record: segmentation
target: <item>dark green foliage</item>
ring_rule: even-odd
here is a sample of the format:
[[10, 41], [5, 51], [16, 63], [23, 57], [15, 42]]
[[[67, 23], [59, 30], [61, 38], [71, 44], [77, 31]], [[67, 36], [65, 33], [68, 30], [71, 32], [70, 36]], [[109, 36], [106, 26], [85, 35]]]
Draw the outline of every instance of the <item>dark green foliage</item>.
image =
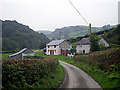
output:
[[93, 34], [91, 34], [90, 39], [90, 51], [94, 52], [95, 51], [99, 51], [100, 49], [98, 41], [99, 40], [97, 36]]
[[108, 43], [120, 45], [120, 24], [118, 27], [111, 29], [108, 33], [104, 33], [103, 37], [108, 41]]
[[118, 49], [112, 49], [105, 51], [96, 52], [92, 53], [89, 55], [79, 55], [75, 56], [75, 60], [78, 61], [88, 62], [90, 65], [91, 63], [97, 66], [101, 69], [107, 71], [113, 71], [111, 72], [115, 71], [119, 71], [120, 69], [120, 57], [119, 59], [120, 55], [120, 48], [116, 48]]
[[49, 40], [44, 34], [36, 32], [31, 29], [27, 26], [21, 24], [15, 21], [11, 21], [7, 20], [6, 21], [2, 21], [2, 36], [3, 38], [2, 43], [3, 41], [2, 45], [3, 43], [2, 47], [3, 45], [2, 50], [6, 51], [4, 50], [15, 50], [16, 48], [21, 49], [25, 48], [25, 47], [27, 48], [38, 49], [41, 42], [46, 41], [44, 42], [49, 42]]
[[120, 46], [120, 25], [117, 26], [119, 27], [115, 27], [111, 29], [97, 32], [97, 33], [94, 34], [99, 35], [103, 36], [103, 37], [110, 45], [111, 46], [115, 45], [113, 46], [115, 47], [116, 46], [117, 48], [119, 44]]
[[48, 76], [50, 75], [48, 74], [55, 71], [58, 64], [59, 63], [57, 59], [51, 58], [47, 59], [49, 58], [43, 60], [39, 59], [16, 59], [8, 60], [10, 59], [2, 60], [3, 61], [2, 66], [3, 70], [2, 68], [2, 77], [3, 83], [2, 81], [3, 89], [9, 90], [7, 89], [19, 88], [20, 89], [27, 88], [37, 88], [33, 86], [37, 83], [36, 87], [37, 86], [38, 86], [42, 84], [42, 81], [41, 81], [43, 77]]
[[86, 36], [82, 36], [75, 38], [70, 38], [66, 40], [71, 43], [78, 42], [83, 38], [86, 38], [90, 36], [88, 35], [84, 35]]
[[36, 56], [24, 56], [24, 58], [33, 59], [43, 59], [43, 57], [38, 55], [34, 55]]
[[111, 49], [106, 51], [102, 51], [91, 53], [88, 55], [79, 55], [75, 56], [75, 65], [79, 67], [85, 71], [97, 81], [98, 81], [99, 84], [104, 88], [120, 88], [120, 83], [119, 85], [120, 81], [120, 48], [116, 48], [118, 49]]
[[40, 49], [41, 49], [45, 48], [47, 43], [44, 41], [42, 41], [39, 45]]

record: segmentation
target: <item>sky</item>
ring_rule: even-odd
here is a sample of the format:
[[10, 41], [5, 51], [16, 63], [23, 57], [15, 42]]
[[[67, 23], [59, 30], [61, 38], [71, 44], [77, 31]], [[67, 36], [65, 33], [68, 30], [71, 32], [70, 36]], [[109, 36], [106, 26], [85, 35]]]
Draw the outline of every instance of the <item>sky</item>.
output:
[[[69, 2], [69, 0], [0, 0], [0, 19], [5, 20], [16, 20], [16, 21], [25, 25], [27, 25], [31, 28], [36, 31], [39, 30], [48, 30], [53, 31], [57, 28], [61, 28], [67, 26], [84, 25], [89, 26], [85, 22], [76, 11]], [[71, 1], [81, 14], [86, 20], [87, 22], [92, 24], [92, 26], [97, 26], [101, 27], [101, 26], [109, 24], [113, 25], [118, 24], [118, 1], [120, 1], [120, 0], [71, 0]]]

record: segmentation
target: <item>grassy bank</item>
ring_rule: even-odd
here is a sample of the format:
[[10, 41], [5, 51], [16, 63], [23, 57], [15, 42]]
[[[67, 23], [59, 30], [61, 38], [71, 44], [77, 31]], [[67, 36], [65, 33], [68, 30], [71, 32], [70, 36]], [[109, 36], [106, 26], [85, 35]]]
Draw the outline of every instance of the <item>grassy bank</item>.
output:
[[104, 88], [116, 88], [120, 87], [119, 82], [120, 84], [120, 80], [117, 78], [112, 78], [112, 76], [116, 74], [117, 75], [119, 74], [115, 73], [105, 72], [104, 71], [100, 69], [96, 66], [92, 65], [87, 64], [89, 63], [81, 62], [77, 62], [73, 60], [69, 61], [71, 60], [61, 60], [64, 61], [73, 65], [77, 66], [78, 67], [87, 73], [93, 78], [95, 79], [93, 80], [96, 80], [100, 85], [101, 86]]
[[59, 61], [53, 58], [45, 58], [44, 60], [38, 59], [12, 59], [14, 60], [4, 59], [3, 62], [3, 66], [2, 64], [3, 69], [2, 78], [3, 78], [2, 81], [3, 79], [2, 85], [3, 83], [3, 89], [22, 89], [29, 88], [33, 89], [42, 88], [57, 88], [64, 79], [65, 72], [63, 67], [57, 62]]
[[[116, 58], [115, 60], [118, 58], [119, 59], [119, 53], [117, 50], [117, 52], [113, 50], [113, 53], [112, 51], [109, 53], [108, 53], [109, 51], [106, 53], [105, 53], [106, 51], [101, 52], [97, 52], [98, 57], [95, 57], [93, 56], [95, 60], [95, 58], [98, 59], [99, 57], [99, 60], [97, 61], [94, 60], [94, 62], [92, 57], [90, 58], [89, 58], [89, 57], [87, 54], [87, 56], [88, 58], [86, 58], [86, 56], [86, 55], [81, 55], [85, 57], [84, 58], [82, 56], [82, 61], [80, 55], [74, 58], [74, 59], [72, 58], [60, 55], [57, 56], [43, 55], [42, 52], [36, 52], [37, 55], [41, 55], [45, 57], [53, 57], [59, 59], [57, 60], [61, 60], [76, 66], [80, 68], [91, 76], [95, 80], [104, 88], [120, 88], [120, 73], [118, 69], [119, 67], [119, 66], [118, 64], [120, 63], [115, 63], [120, 61], [118, 60], [116, 61], [113, 60], [115, 59], [112, 60], [113, 57]], [[104, 59], [105, 61], [106, 62], [101, 64], [97, 62], [100, 60], [103, 62]], [[103, 68], [99, 68], [101, 67], [97, 65], [103, 65], [104, 63], [104, 66], [100, 66]], [[108, 65], [105, 69], [102, 67], [105, 67], [105, 65]], [[108, 55], [103, 55], [102, 57], [101, 53], [104, 54], [106, 54]], [[107, 68], [108, 66], [111, 66], [111, 68]], [[96, 56], [96, 53], [93, 53], [92, 55], [94, 54]], [[116, 68], [115, 70], [116, 66], [114, 66], [117, 65], [117, 68], [117, 70]], [[90, 59], [91, 59], [92, 61], [90, 61]], [[106, 63], [109, 63], [109, 65], [108, 64]], [[116, 65], [112, 65], [114, 64], [115, 64]], [[110, 58], [109, 56], [110, 54]], [[89, 59], [88, 61], [87, 59]], [[99, 56], [98, 54], [99, 53]]]
[[8, 56], [14, 54], [12, 53], [7, 53], [3, 54], [0, 54], [0, 58], [4, 59], [8, 59]]

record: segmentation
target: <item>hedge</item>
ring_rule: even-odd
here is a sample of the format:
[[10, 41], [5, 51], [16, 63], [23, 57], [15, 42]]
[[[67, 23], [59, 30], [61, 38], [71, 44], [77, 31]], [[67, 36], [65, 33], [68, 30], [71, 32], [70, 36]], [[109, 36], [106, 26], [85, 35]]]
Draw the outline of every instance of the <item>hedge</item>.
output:
[[[44, 59], [6, 59], [2, 60], [2, 79], [3, 89], [17, 88], [32, 87], [30, 86], [37, 82], [41, 78], [45, 76], [48, 76], [50, 72], [54, 72], [58, 64], [59, 63], [57, 59], [53, 58], [49, 58]], [[40, 81], [39, 84], [41, 83]]]
[[85, 62], [89, 64], [93, 64], [97, 66], [101, 69], [105, 71], [109, 71], [107, 70], [112, 71], [119, 71], [120, 69], [120, 48], [116, 48], [118, 49], [110, 49], [106, 51], [95, 52], [91, 53], [88, 55], [76, 55], [74, 59], [76, 60], [74, 61], [80, 61]]

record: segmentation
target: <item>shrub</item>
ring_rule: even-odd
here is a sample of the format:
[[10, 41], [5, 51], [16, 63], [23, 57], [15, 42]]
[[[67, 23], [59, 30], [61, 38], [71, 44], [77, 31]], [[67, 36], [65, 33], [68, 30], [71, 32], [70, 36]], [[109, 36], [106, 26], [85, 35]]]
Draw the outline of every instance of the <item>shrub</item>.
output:
[[[53, 58], [48, 59], [48, 58], [46, 59], [42, 59], [44, 60], [38, 59], [11, 59], [13, 60], [9, 59], [6, 59], [2, 60], [2, 68], [3, 66], [2, 75], [3, 73], [2, 77], [3, 83], [2, 81], [3, 86], [3, 90], [4, 89], [8, 90], [6, 89], [17, 88], [32, 88], [32, 84], [33, 85], [39, 81], [40, 81], [40, 79], [45, 76], [48, 76], [50, 72], [54, 72], [58, 64], [58, 60]], [[42, 82], [39, 82], [39, 83], [40, 84]]]
[[24, 58], [29, 59], [43, 59], [43, 57], [39, 55], [34, 55], [36, 56], [24, 56]]
[[107, 71], [119, 71], [120, 69], [120, 48], [116, 48], [118, 49], [111, 49], [106, 51], [96, 52], [91, 53], [88, 55], [76, 55], [75, 57], [75, 61], [79, 61], [86, 62], [90, 64], [93, 64], [97, 66], [101, 69]]

